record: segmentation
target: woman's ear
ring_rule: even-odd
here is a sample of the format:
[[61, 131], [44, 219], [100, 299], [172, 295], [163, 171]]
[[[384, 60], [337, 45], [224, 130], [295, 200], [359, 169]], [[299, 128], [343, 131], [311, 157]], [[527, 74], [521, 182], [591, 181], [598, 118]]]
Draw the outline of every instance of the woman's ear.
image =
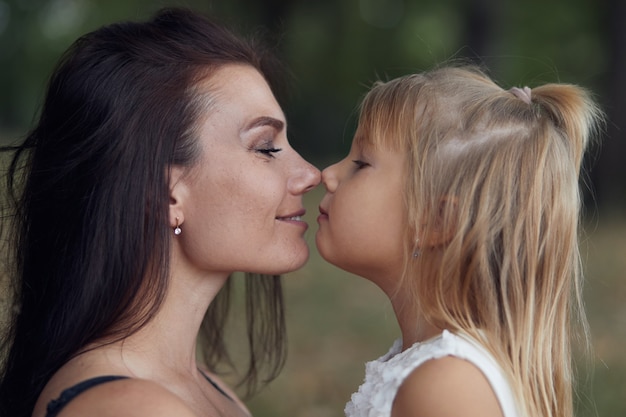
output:
[[418, 237], [419, 241], [417, 245], [420, 248], [434, 248], [448, 244], [454, 236], [457, 227], [456, 216], [458, 208], [458, 197], [454, 196], [443, 196], [440, 200], [434, 216], [427, 213], [427, 217], [431, 224], [424, 224], [421, 232]]
[[169, 170], [169, 225], [173, 228], [180, 226], [184, 221], [184, 205], [188, 195], [188, 189], [185, 179], [184, 181], [186, 170], [184, 167], [176, 166], [172, 166]]

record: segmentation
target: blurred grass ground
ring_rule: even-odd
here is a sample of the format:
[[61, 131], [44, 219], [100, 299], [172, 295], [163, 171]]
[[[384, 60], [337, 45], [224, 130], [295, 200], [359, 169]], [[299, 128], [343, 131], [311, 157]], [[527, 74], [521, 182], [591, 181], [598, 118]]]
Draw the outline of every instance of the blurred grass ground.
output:
[[590, 387], [593, 403], [597, 410], [597, 415], [593, 409], [586, 409], [584, 416], [599, 416], [603, 417], [626, 416], [626, 235], [626, 211], [621, 213], [601, 214], [597, 222], [590, 222], [586, 228], [588, 238], [582, 242], [586, 281], [585, 290], [586, 309], [591, 329], [593, 348], [593, 362], [594, 367]]
[[[361, 384], [364, 374], [364, 362], [374, 359], [386, 352], [394, 339], [399, 335], [394, 316], [387, 299], [377, 287], [365, 280], [337, 269], [321, 259], [315, 248], [315, 240], [317, 209], [323, 190], [319, 187], [304, 198], [307, 208], [306, 218], [310, 226], [306, 236], [312, 250], [310, 260], [303, 269], [285, 276], [285, 288], [288, 308], [287, 315], [290, 346], [288, 361], [283, 373], [263, 391], [247, 403], [255, 417], [283, 416], [300, 417], [340, 417], [351, 393]], [[592, 336], [593, 352], [591, 360], [592, 372], [581, 383], [578, 417], [607, 417], [626, 416], [626, 300], [626, 213], [605, 216], [585, 226], [586, 238], [581, 242], [586, 274], [585, 297]]]

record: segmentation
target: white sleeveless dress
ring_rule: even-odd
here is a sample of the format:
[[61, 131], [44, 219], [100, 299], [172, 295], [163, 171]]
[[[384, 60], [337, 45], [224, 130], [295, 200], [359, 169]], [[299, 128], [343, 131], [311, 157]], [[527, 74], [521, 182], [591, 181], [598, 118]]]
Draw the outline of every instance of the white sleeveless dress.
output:
[[366, 363], [366, 374], [364, 382], [359, 388], [358, 392], [354, 393], [345, 408], [346, 417], [390, 417], [393, 401], [400, 386], [404, 380], [413, 370], [426, 361], [447, 356], [453, 356], [469, 361], [482, 371], [489, 382], [500, 404], [504, 417], [521, 417], [515, 402], [514, 396], [505, 375], [491, 354], [477, 342], [465, 335], [461, 336], [445, 330], [440, 335], [427, 341], [415, 344], [403, 352], [401, 351], [402, 341], [397, 339], [389, 352], [377, 360]]

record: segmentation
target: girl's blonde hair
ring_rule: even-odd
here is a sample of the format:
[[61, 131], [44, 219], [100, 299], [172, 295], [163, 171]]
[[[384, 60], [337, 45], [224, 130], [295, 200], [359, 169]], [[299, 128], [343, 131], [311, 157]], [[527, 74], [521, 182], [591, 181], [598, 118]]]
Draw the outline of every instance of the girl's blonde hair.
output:
[[575, 321], [587, 341], [588, 333], [582, 302], [580, 262], [577, 238], [581, 199], [578, 184], [582, 158], [590, 137], [601, 119], [601, 112], [586, 90], [575, 85], [551, 84], [532, 89], [530, 101], [499, 87], [477, 68], [442, 67], [425, 73], [406, 76], [384, 83], [378, 82], [364, 99], [355, 140], [364, 145], [385, 147], [406, 152], [408, 169], [405, 196], [408, 218], [405, 271], [398, 289], [412, 292], [415, 307], [431, 324], [466, 333], [483, 342], [501, 363], [516, 392], [520, 409], [528, 416], [570, 417], [573, 413], [571, 340]]

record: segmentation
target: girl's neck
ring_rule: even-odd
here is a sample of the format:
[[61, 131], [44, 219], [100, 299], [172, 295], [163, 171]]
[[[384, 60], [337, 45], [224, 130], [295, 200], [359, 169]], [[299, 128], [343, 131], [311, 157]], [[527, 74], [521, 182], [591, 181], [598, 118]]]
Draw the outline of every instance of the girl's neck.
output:
[[393, 297], [389, 297], [402, 335], [402, 350], [404, 351], [416, 343], [425, 341], [441, 333], [443, 329], [432, 324], [427, 321], [410, 300], [406, 300], [403, 296], [407, 292], [403, 292]]

